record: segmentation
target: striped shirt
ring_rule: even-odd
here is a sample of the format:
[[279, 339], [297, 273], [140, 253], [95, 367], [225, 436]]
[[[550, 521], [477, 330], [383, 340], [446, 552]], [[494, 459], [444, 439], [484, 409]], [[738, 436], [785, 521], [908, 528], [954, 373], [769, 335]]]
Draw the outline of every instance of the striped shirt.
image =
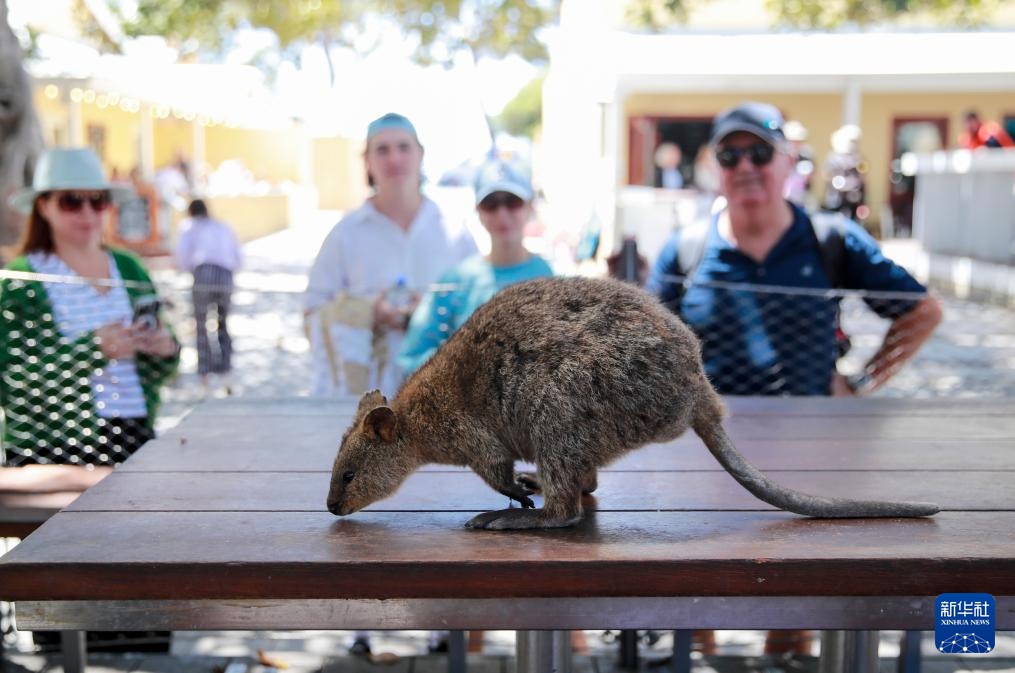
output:
[[[87, 282], [44, 280], [43, 284], [53, 307], [54, 319], [62, 336], [71, 341], [108, 324], [115, 323], [130, 326], [133, 316], [133, 309], [125, 287], [117, 282], [103, 295]], [[134, 361], [130, 360], [109, 360], [106, 367], [97, 370], [90, 379], [97, 414], [104, 418], [139, 418], [148, 415], [140, 381]], [[79, 276], [55, 254], [31, 253], [26, 257], [37, 273], [58, 276], [75, 277]], [[110, 280], [120, 281], [121, 277], [112, 255], [107, 254]]]

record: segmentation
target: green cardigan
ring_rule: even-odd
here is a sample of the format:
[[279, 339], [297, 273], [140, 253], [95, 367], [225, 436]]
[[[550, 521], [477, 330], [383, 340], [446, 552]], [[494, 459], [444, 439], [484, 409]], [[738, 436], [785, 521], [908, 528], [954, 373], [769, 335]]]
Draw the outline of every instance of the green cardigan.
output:
[[[62, 336], [53, 318], [53, 308], [41, 281], [2, 277], [0, 281], [0, 400], [5, 416], [3, 441], [6, 448], [62, 447], [70, 450], [91, 445], [100, 433], [99, 419], [94, 404], [91, 383], [93, 371], [106, 363], [94, 333], [90, 332], [73, 341]], [[168, 359], [138, 353], [135, 360], [147, 408], [147, 424], [152, 427], [160, 401], [159, 387], [176, 372], [179, 361], [178, 353]], [[153, 294], [156, 289], [138, 257], [126, 251], [109, 249], [124, 281], [135, 281], [125, 287], [132, 304], [140, 296]], [[20, 272], [35, 272], [25, 256], [12, 260], [7, 269]]]

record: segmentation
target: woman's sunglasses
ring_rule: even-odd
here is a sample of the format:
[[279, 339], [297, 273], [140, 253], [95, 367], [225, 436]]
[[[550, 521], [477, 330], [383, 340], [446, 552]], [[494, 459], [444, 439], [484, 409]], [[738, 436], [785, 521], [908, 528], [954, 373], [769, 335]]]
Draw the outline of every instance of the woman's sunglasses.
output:
[[716, 150], [716, 159], [719, 165], [726, 169], [731, 169], [737, 166], [743, 156], [748, 157], [752, 164], [757, 167], [769, 164], [774, 157], [775, 149], [771, 144], [760, 142], [743, 148], [727, 147]]
[[524, 200], [517, 196], [506, 192], [494, 192], [483, 199], [479, 204], [479, 209], [485, 212], [490, 213], [496, 212], [502, 206], [512, 211], [522, 208], [524, 204]]
[[81, 212], [86, 202], [90, 205], [92, 210], [97, 213], [105, 211], [111, 204], [111, 194], [107, 191], [99, 191], [95, 192], [60, 192], [55, 194], [56, 202], [60, 211], [67, 213], [72, 213]]

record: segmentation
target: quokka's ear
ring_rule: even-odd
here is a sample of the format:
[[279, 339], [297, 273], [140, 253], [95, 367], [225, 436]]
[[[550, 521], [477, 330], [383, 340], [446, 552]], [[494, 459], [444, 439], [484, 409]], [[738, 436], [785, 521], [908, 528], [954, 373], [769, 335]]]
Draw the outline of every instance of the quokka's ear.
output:
[[386, 406], [388, 402], [379, 390], [374, 390], [364, 394], [361, 398], [358, 406], [357, 413], [361, 413], [373, 408], [381, 406]]
[[395, 435], [396, 416], [392, 409], [386, 406], [380, 406], [371, 410], [364, 419], [362, 425], [363, 431], [369, 436], [378, 438], [387, 443], [393, 442]]

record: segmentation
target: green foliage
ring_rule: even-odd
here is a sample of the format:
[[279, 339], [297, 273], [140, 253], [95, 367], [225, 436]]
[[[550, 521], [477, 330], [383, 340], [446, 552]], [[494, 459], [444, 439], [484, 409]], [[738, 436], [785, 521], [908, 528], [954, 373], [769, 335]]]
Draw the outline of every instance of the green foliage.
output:
[[205, 48], [221, 49], [224, 34], [242, 25], [270, 29], [276, 34], [282, 47], [301, 41], [348, 42], [340, 36], [360, 32], [367, 17], [380, 17], [398, 25], [406, 36], [417, 44], [416, 58], [423, 63], [450, 62], [458, 51], [469, 48], [476, 57], [516, 54], [536, 62], [546, 57], [545, 47], [536, 37], [537, 30], [555, 20], [559, 0], [332, 0], [139, 0], [136, 21], [124, 23], [128, 35], [156, 34], [180, 41], [195, 39]]
[[525, 85], [512, 100], [508, 102], [496, 120], [497, 128], [512, 135], [533, 138], [541, 127], [542, 99], [543, 84], [545, 80], [545, 74], [537, 77]]
[[559, 2], [532, 0], [395, 0], [388, 2], [374, 2], [375, 9], [384, 12], [388, 18], [400, 25], [407, 36], [419, 40], [415, 58], [423, 63], [449, 62], [456, 52], [469, 49], [476, 58], [487, 56], [499, 57], [515, 54], [531, 62], [544, 61], [547, 56], [545, 45], [536, 38], [538, 30], [556, 20]]
[[[772, 17], [774, 24], [806, 29], [829, 30], [847, 24], [863, 26], [915, 17], [950, 26], [977, 26], [988, 21], [1003, 0], [766, 0], [766, 6]], [[658, 31], [687, 22], [689, 12], [693, 10], [693, 0], [628, 0], [625, 12], [625, 20], [630, 27]]]
[[629, 0], [625, 9], [625, 22], [631, 27], [647, 29], [654, 32], [658, 32], [670, 26], [687, 22], [689, 8], [685, 0]]
[[74, 0], [71, 4], [71, 12], [74, 20], [81, 29], [82, 34], [106, 52], [119, 52], [120, 47], [101, 26], [83, 0]]
[[161, 35], [170, 40], [181, 42], [191, 38], [203, 45], [213, 49], [221, 47], [224, 34], [238, 26], [241, 16], [232, 2], [225, 0], [139, 0], [137, 8], [137, 19], [131, 22], [124, 22], [124, 30], [127, 35]]
[[999, 0], [862, 0], [766, 0], [766, 6], [780, 24], [811, 29], [831, 29], [844, 24], [867, 25], [894, 21], [908, 17], [919, 17], [947, 26], [976, 26], [988, 21], [999, 5]]

